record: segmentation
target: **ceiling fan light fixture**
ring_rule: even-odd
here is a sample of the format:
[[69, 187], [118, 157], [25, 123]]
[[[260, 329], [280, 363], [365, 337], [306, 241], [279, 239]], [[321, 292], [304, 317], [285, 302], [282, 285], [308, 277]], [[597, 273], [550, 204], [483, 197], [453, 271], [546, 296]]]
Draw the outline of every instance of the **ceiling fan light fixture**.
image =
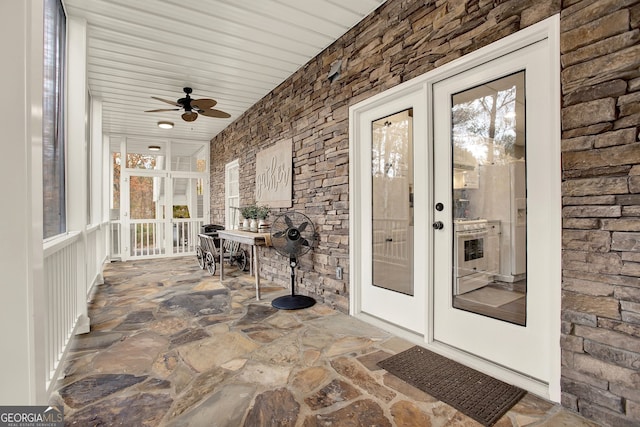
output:
[[160, 121], [156, 123], [158, 127], [164, 129], [170, 129], [174, 127], [174, 123], [169, 121]]
[[161, 149], [161, 147], [157, 145], [151, 145], [149, 146], [148, 147], [149, 151], [160, 151]]

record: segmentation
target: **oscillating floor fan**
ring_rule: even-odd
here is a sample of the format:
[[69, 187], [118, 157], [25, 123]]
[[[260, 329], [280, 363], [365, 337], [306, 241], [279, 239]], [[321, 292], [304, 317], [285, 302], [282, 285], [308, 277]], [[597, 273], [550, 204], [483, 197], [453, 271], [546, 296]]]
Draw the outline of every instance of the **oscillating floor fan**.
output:
[[274, 248], [281, 254], [289, 258], [289, 264], [291, 272], [291, 294], [277, 298], [272, 301], [272, 306], [279, 309], [292, 310], [306, 308], [313, 306], [316, 301], [309, 296], [299, 295], [295, 294], [295, 269], [298, 263], [298, 258], [308, 252], [312, 247], [315, 237], [315, 229], [309, 218], [304, 214], [297, 212], [287, 212], [275, 218], [271, 226], [271, 242]]

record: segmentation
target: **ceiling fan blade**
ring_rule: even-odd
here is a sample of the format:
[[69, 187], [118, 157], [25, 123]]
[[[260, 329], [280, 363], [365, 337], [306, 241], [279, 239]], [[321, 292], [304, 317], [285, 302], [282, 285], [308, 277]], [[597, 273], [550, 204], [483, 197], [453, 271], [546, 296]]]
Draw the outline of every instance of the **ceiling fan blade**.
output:
[[274, 233], [273, 236], [275, 238], [281, 238], [285, 236], [286, 230], [282, 231], [279, 231]]
[[174, 111], [178, 111], [181, 109], [176, 108], [174, 109], [161, 109], [147, 110], [143, 112], [161, 112]]
[[232, 116], [230, 114], [220, 110], [212, 109], [206, 109], [202, 110], [202, 108], [199, 112], [203, 115], [210, 117], [219, 118], [228, 118]]
[[184, 121], [191, 122], [195, 121], [197, 119], [198, 115], [196, 112], [191, 111], [187, 111], [181, 116]]
[[176, 102], [175, 101], [167, 100], [153, 96], [151, 98], [167, 103], [178, 107], [182, 107], [183, 106]]
[[212, 99], [197, 99], [191, 101], [191, 105], [201, 110], [205, 110], [213, 108], [217, 103], [218, 102]]
[[305, 222], [301, 224], [298, 228], [300, 232], [303, 232], [309, 224], [308, 222]]
[[301, 245], [309, 247], [310, 245], [308, 240], [306, 239], [302, 239], [300, 243]]

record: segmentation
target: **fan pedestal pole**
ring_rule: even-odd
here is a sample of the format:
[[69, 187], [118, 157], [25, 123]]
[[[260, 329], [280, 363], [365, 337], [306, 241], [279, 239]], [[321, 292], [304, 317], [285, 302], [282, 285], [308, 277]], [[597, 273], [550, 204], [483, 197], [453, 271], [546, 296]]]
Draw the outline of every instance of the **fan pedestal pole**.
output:
[[282, 296], [277, 298], [272, 301], [272, 306], [279, 309], [288, 310], [293, 310], [307, 308], [312, 306], [317, 302], [313, 298], [308, 296], [295, 294], [295, 268], [297, 264], [297, 260], [294, 257], [290, 258], [291, 276], [291, 295]]

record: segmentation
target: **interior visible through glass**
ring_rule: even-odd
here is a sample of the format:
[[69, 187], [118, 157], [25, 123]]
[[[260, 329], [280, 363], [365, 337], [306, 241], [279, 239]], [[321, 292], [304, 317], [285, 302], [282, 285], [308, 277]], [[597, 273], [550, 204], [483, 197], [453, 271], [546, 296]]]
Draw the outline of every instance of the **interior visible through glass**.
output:
[[521, 325], [526, 325], [526, 204], [525, 72], [522, 71], [452, 95], [452, 126], [453, 238], [453, 307]]
[[414, 294], [413, 279], [413, 237], [413, 203], [413, 109], [408, 109], [372, 122], [372, 221], [373, 285], [379, 287], [410, 295]]

